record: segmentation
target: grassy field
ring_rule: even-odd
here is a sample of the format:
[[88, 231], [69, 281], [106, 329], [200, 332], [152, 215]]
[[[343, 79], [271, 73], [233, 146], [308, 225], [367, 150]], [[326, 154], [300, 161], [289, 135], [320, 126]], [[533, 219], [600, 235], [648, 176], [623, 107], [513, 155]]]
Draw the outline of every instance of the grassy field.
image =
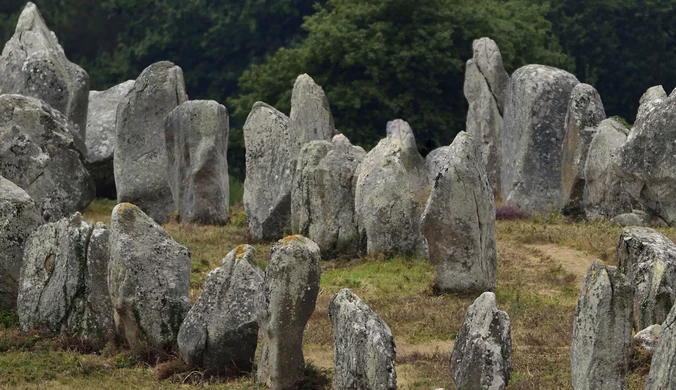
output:
[[[496, 294], [499, 307], [508, 313], [512, 321], [513, 367], [510, 389], [571, 389], [569, 365], [573, 315], [582, 278], [589, 264], [598, 258], [614, 265], [616, 242], [621, 229], [604, 222], [574, 223], [554, 215], [498, 222], [496, 230], [498, 250], [498, 284]], [[305, 332], [304, 345], [308, 378], [305, 388], [330, 388], [332, 365], [332, 328], [327, 313], [330, 296], [346, 286], [358, 295], [389, 324], [394, 335], [397, 348], [397, 370], [399, 389], [454, 388], [448, 369], [448, 360], [466, 308], [476, 298], [435, 294], [432, 287], [434, 271], [425, 259], [364, 257], [324, 262], [321, 286], [316, 308]], [[134, 356], [111, 343], [100, 353], [89, 353], [75, 340], [38, 333], [25, 335], [19, 332], [15, 313], [0, 311], [0, 388], [39, 388], [60, 389], [71, 388], [142, 389], [202, 387], [221, 389], [259, 389], [249, 376], [232, 379], [207, 378], [197, 369], [184, 366], [175, 355], [167, 359]], [[189, 248], [192, 256], [191, 299], [196, 300], [207, 272], [220, 265], [222, 258], [238, 244], [249, 242], [243, 210], [236, 204], [232, 209], [232, 223], [224, 227], [205, 227], [170, 223], [164, 226], [174, 239]], [[638, 355], [634, 358], [629, 379], [629, 389], [642, 389], [650, 362]], [[114, 202], [97, 200], [84, 212], [85, 219], [108, 223]], [[270, 244], [256, 244], [257, 262], [265, 268]], [[663, 233], [673, 240], [676, 236], [676, 229], [663, 229]]]

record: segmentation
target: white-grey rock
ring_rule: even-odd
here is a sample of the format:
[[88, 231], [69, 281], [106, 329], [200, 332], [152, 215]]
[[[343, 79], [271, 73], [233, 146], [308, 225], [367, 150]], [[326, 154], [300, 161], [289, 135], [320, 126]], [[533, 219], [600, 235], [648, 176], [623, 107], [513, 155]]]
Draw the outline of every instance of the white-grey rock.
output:
[[639, 102], [639, 106], [636, 118], [636, 122], [645, 118], [649, 114], [653, 111], [659, 106], [662, 105], [667, 98], [668, 97], [662, 85], [650, 87], [642, 96]]
[[633, 337], [633, 342], [636, 347], [652, 356], [656, 349], [660, 338], [661, 330], [661, 324], [656, 324], [648, 327], [636, 333]]
[[458, 333], [450, 359], [450, 371], [457, 388], [471, 390], [492, 390], [505, 389], [510, 379], [512, 366], [512, 352], [510, 319], [506, 312], [497, 309], [495, 295], [491, 292], [485, 292], [467, 309], [463, 323]]
[[626, 389], [626, 380], [632, 337], [632, 329], [631, 322], [633, 289], [626, 277], [615, 267], [603, 265], [596, 261], [588, 270], [579, 296], [574, 319], [571, 358], [572, 384], [575, 390], [598, 389]]
[[562, 150], [562, 188], [563, 214], [578, 217], [584, 216], [583, 196], [586, 184], [585, 169], [589, 147], [600, 123], [607, 117], [599, 93], [591, 85], [580, 83], [573, 88], [568, 105], [565, 121], [565, 132]]
[[325, 259], [338, 253], [355, 252], [358, 248], [358, 233], [354, 218], [354, 183], [355, 171], [366, 154], [363, 148], [351, 145], [346, 137], [339, 135], [333, 142], [323, 141], [312, 141], [304, 145], [298, 157], [291, 195], [291, 227], [293, 233], [305, 236], [317, 243]]
[[484, 167], [481, 161], [481, 152], [471, 137], [466, 132], [460, 132], [447, 150], [439, 154], [439, 159], [443, 162], [441, 170], [434, 183], [421, 220], [421, 227], [428, 246], [430, 262], [436, 267], [436, 285], [440, 290], [469, 294], [495, 290], [497, 267], [497, 257], [495, 235], [496, 206]]
[[311, 77], [307, 74], [303, 74], [298, 76], [294, 84], [291, 101], [290, 122], [291, 132], [299, 136], [295, 140], [301, 148], [302, 145], [313, 140], [331, 140], [335, 133], [335, 127], [328, 100], [321, 86], [317, 85]]
[[650, 369], [648, 377], [646, 381], [645, 390], [663, 390], [676, 388], [676, 305], [670, 309], [669, 314], [661, 326], [660, 334], [656, 349], [652, 357]]
[[425, 162], [418, 152], [413, 133], [407, 122], [398, 119], [387, 123], [387, 137], [379, 142], [377, 146], [368, 153], [356, 171], [355, 218], [360, 236], [360, 245], [368, 254], [406, 252], [423, 255], [426, 251], [424, 240], [420, 231], [420, 218], [429, 193], [429, 175]]
[[258, 322], [262, 336], [261, 352], [258, 364], [257, 381], [267, 386], [272, 390], [279, 390], [291, 388], [303, 378], [305, 364], [302, 350], [303, 334], [306, 324], [314, 310], [318, 293], [321, 273], [320, 261], [321, 257], [319, 247], [312, 241], [302, 236], [294, 235], [280, 240], [272, 247], [265, 277], [265, 298]]
[[504, 100], [509, 80], [509, 76], [504, 68], [500, 51], [495, 42], [488, 38], [482, 38], [473, 42], [473, 58], [467, 61], [464, 86], [464, 94], [469, 104], [466, 125], [466, 131], [481, 146], [484, 166], [495, 197], [500, 197], [500, 167], [501, 163], [500, 146], [500, 133], [503, 123]]
[[425, 157], [425, 161], [426, 165], [429, 175], [429, 180], [430, 186], [433, 186], [434, 182], [441, 171], [443, 167], [445, 158], [451, 148], [448, 146], [443, 146], [433, 150]]
[[168, 222], [171, 213], [175, 208], [167, 176], [167, 162], [164, 127], [164, 117], [187, 99], [182, 69], [170, 62], [162, 61], [151, 65], [144, 70], [135, 82], [132, 90], [119, 106], [116, 121], [116, 134], [114, 146], [114, 171], [118, 202], [129, 202], [135, 204], [158, 223]]
[[591, 220], [602, 219], [607, 219], [632, 210], [632, 198], [622, 189], [622, 183], [613, 162], [613, 156], [626, 140], [629, 130], [623, 125], [614, 119], [606, 119], [601, 122], [589, 146], [584, 169], [585, 185], [583, 199], [583, 206], [586, 218]]
[[106, 225], [102, 222], [98, 222], [94, 225], [87, 248], [86, 268], [85, 277], [85, 285], [87, 293], [87, 303], [89, 307], [86, 313], [89, 319], [88, 323], [91, 330], [98, 336], [96, 341], [97, 346], [102, 348], [108, 340], [109, 333], [114, 332], [115, 327], [113, 309], [111, 298], [109, 293], [107, 280], [108, 274], [108, 268], [110, 257], [110, 231]]
[[633, 313], [633, 325], [637, 331], [654, 324], [659, 324], [664, 321], [676, 300], [676, 245], [670, 240], [661, 234], [649, 228], [635, 227], [623, 229], [617, 244], [617, 255], [618, 267], [626, 276], [634, 290]]
[[390, 329], [384, 321], [366, 304], [348, 289], [343, 289], [338, 293], [333, 295], [329, 305], [329, 317], [333, 325], [334, 341], [333, 351], [334, 359], [333, 389], [340, 390], [356, 389], [371, 390], [379, 389], [388, 390], [397, 389], [395, 364], [396, 356], [396, 349], [393, 337]]
[[258, 311], [257, 304], [261, 302], [264, 291], [264, 273], [255, 265], [255, 249], [248, 245], [240, 245], [229, 253], [224, 259], [222, 265], [208, 273], [200, 296], [188, 313], [181, 326], [177, 340], [182, 359], [187, 364], [202, 367], [210, 374], [240, 374], [252, 370], [257, 343], [258, 333], [257, 315]]
[[67, 117], [74, 125], [73, 137], [80, 152], [85, 153], [85, 136], [88, 106], [89, 76], [83, 69], [68, 60], [54, 33], [50, 31], [35, 4], [28, 2], [19, 17], [14, 34], [6, 44], [0, 57], [0, 94], [18, 94], [41, 99]]
[[561, 173], [562, 146], [565, 133], [565, 118], [572, 90], [579, 82], [573, 75], [560, 69], [539, 65], [527, 65], [517, 70], [511, 77], [506, 99], [503, 128], [501, 132], [501, 153], [502, 157], [501, 174], [502, 198], [506, 205], [518, 207], [526, 211], [544, 213], [560, 209], [562, 204], [561, 193]]
[[184, 222], [194, 222], [207, 225], [225, 225], [229, 219], [229, 183], [227, 157], [227, 151], [229, 131], [229, 119], [227, 109], [214, 101], [193, 100], [184, 102], [167, 115], [164, 126], [168, 161], [168, 179], [180, 220]]
[[283, 234], [283, 230], [290, 218], [290, 196], [293, 176], [295, 169], [296, 157], [298, 152], [296, 140], [289, 128], [289, 118], [272, 107], [262, 102], [256, 102], [246, 120], [243, 129], [246, 152], [246, 177], [244, 183], [243, 202], [247, 217], [250, 235], [256, 240], [269, 241], [280, 238]]
[[134, 350], [159, 350], [173, 346], [184, 318], [191, 306], [188, 297], [190, 285], [190, 273], [191, 261], [188, 249], [177, 243], [155, 222], [137, 207], [128, 203], [121, 203], [114, 208], [111, 216], [110, 260], [108, 270], [108, 286], [114, 310], [115, 325], [123, 340]]
[[27, 192], [35, 202], [46, 221], [51, 222], [67, 216], [88, 206], [95, 195], [94, 183], [83, 164], [83, 158], [79, 150], [75, 147], [73, 135], [75, 131], [69, 121], [60, 113], [42, 101], [34, 98], [18, 95], [0, 95], [0, 170], [0, 174]]
[[624, 190], [650, 214], [660, 217], [671, 226], [676, 226], [676, 132], [672, 131], [676, 123], [676, 97], [665, 99], [663, 103], [644, 116], [637, 119], [626, 141], [617, 151], [613, 160], [621, 179]]
[[641, 227], [669, 227], [660, 217], [650, 215], [642, 210], [632, 210], [632, 212], [618, 215], [611, 219], [611, 223], [624, 227], [636, 226]]
[[38, 208], [27, 193], [10, 181], [0, 176], [0, 307], [12, 309], [16, 307], [21, 266], [24, 248], [27, 238], [36, 228], [44, 223]]
[[[94, 245], [98, 248], [90, 251], [94, 226], [82, 220], [79, 212], [68, 218], [41, 226], [31, 234], [25, 246], [17, 304], [17, 310], [22, 331], [43, 328], [75, 337], [80, 337], [96, 348], [103, 347], [112, 328], [112, 311], [107, 311], [110, 307], [105, 280], [106, 256], [99, 257], [98, 247], [107, 247], [107, 242], [99, 242]], [[99, 231], [105, 228], [97, 226]]]
[[133, 88], [134, 80], [130, 80], [103, 91], [90, 91], [87, 117], [86, 140], [86, 167], [96, 184], [97, 196], [116, 197], [113, 163], [114, 147], [116, 129], [116, 116], [117, 108], [128, 95]]

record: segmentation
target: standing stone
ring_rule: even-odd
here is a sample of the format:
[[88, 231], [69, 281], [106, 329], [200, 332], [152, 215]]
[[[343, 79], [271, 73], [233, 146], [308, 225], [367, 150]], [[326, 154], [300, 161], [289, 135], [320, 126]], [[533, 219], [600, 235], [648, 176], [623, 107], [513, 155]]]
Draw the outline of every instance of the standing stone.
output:
[[87, 169], [95, 182], [97, 196], [116, 198], [113, 162], [115, 136], [116, 128], [116, 116], [117, 108], [133, 89], [134, 83], [133, 79], [103, 91], [89, 91], [89, 107], [87, 115], [86, 141], [86, 152]]
[[333, 295], [329, 307], [329, 317], [333, 325], [334, 337], [334, 364], [333, 389], [340, 390], [354, 389], [373, 390], [377, 389], [392, 390], [397, 389], [395, 368], [396, 352], [394, 340], [390, 329], [385, 322], [362, 301], [348, 289], [343, 289], [338, 293]]
[[368, 153], [356, 171], [355, 218], [360, 234], [361, 247], [366, 249], [368, 254], [405, 252], [423, 254], [426, 250], [424, 240], [420, 231], [420, 218], [429, 193], [429, 175], [425, 162], [418, 152], [413, 133], [407, 122], [398, 119], [387, 123], [387, 137], [379, 142], [377, 146]]
[[83, 69], [68, 60], [54, 33], [50, 31], [35, 4], [28, 2], [19, 17], [14, 35], [6, 44], [0, 57], [0, 94], [19, 94], [40, 99], [65, 115], [74, 125], [73, 135], [76, 139], [76, 145], [81, 152], [85, 152], [84, 144], [87, 118], [89, 86], [89, 76]]
[[590, 144], [584, 169], [585, 187], [583, 205], [587, 220], [592, 220], [604, 218], [608, 219], [620, 214], [632, 211], [632, 199], [622, 188], [622, 183], [612, 162], [614, 155], [626, 140], [629, 130], [623, 125], [614, 119], [605, 119], [600, 125]]
[[214, 101], [196, 101], [186, 101], [169, 113], [165, 120], [165, 132], [168, 162], [168, 179], [181, 222], [194, 222], [207, 225], [225, 225], [229, 218], [229, 183], [227, 157], [227, 150], [229, 130], [229, 119], [227, 109]]
[[667, 95], [662, 85], [654, 86], [650, 88], [644, 93], [640, 99], [639, 103], [639, 107], [636, 118], [636, 122], [643, 119], [654, 110], [658, 106], [664, 103], [667, 98]]
[[676, 305], [671, 309], [666, 319], [661, 327], [660, 335], [655, 352], [652, 357], [649, 374], [645, 386], [645, 390], [659, 390], [672, 389], [676, 388]]
[[423, 234], [427, 242], [430, 261], [436, 268], [436, 286], [442, 290], [460, 293], [478, 293], [495, 290], [496, 281], [497, 259], [495, 235], [495, 224], [496, 208], [484, 167], [481, 161], [481, 153], [474, 141], [466, 132], [460, 132], [447, 151], [439, 156], [443, 163], [442, 168], [434, 183], [422, 217], [421, 225]]
[[611, 223], [623, 227], [637, 226], [640, 227], [669, 227], [661, 218], [649, 214], [644, 211], [634, 209], [631, 213], [627, 213], [621, 214], [616, 216], [611, 219]]
[[578, 217], [584, 216], [583, 201], [586, 179], [584, 170], [590, 145], [599, 125], [606, 117], [602, 101], [598, 92], [590, 85], [582, 83], [575, 86], [572, 90], [565, 119], [565, 133], [562, 151], [562, 188], [563, 214]]
[[188, 298], [190, 283], [190, 271], [191, 263], [188, 249], [177, 243], [155, 222], [137, 207], [128, 203], [120, 203], [113, 210], [111, 219], [110, 260], [108, 271], [108, 285], [115, 313], [115, 324], [124, 341], [134, 350], [158, 350], [170, 347], [175, 344], [176, 338], [184, 318], [191, 306]]
[[247, 217], [250, 234], [255, 240], [270, 241], [281, 237], [285, 226], [290, 216], [290, 194], [297, 153], [296, 142], [289, 128], [289, 118], [272, 107], [262, 102], [256, 102], [246, 120], [243, 129], [246, 152], [246, 175], [244, 186], [243, 202]]
[[16, 308], [21, 266], [25, 242], [31, 232], [44, 223], [38, 208], [27, 193], [10, 181], [0, 176], [0, 307], [11, 309]]
[[565, 118], [572, 90], [579, 82], [573, 75], [560, 69], [539, 65], [527, 65], [517, 70], [511, 77], [506, 100], [503, 128], [501, 134], [501, 153], [502, 157], [501, 176], [502, 198], [508, 205], [518, 207], [529, 212], [548, 212], [559, 209], [562, 203], [561, 194], [561, 153], [565, 129]]
[[429, 180], [430, 186], [433, 186], [437, 176], [438, 176], [442, 169], [444, 164], [445, 158], [450, 150], [450, 146], [444, 146], [435, 149], [430, 152], [425, 158], [425, 162], [429, 175]]
[[464, 94], [469, 104], [466, 127], [468, 134], [481, 145], [484, 165], [495, 196], [500, 197], [500, 167], [501, 163], [500, 150], [500, 133], [503, 123], [504, 98], [509, 81], [509, 76], [504, 68], [500, 51], [495, 42], [488, 38], [482, 38], [473, 42], [473, 58], [467, 61], [464, 86]]
[[624, 190], [650, 214], [658, 216], [671, 226], [676, 226], [676, 134], [673, 130], [676, 125], [676, 97], [666, 99], [652, 111], [637, 120], [626, 141], [617, 151], [612, 162], [617, 166]]
[[295, 140], [299, 145], [299, 150], [302, 145], [313, 140], [331, 140], [336, 131], [328, 100], [321, 86], [317, 85], [311, 77], [306, 74], [303, 74], [298, 76], [294, 84], [291, 101], [290, 122], [291, 132], [299, 136]]
[[657, 347], [660, 338], [661, 330], [661, 324], [656, 324], [648, 327], [636, 333], [633, 337], [633, 342], [636, 347], [640, 350], [644, 351], [651, 356], [653, 355]]
[[120, 105], [117, 112], [114, 152], [114, 171], [118, 202], [130, 202], [137, 205], [159, 224], [169, 221], [170, 214], [175, 208], [167, 177], [167, 162], [164, 127], [164, 117], [176, 107], [188, 99], [186, 95], [182, 69], [170, 62], [162, 61], [151, 65], [143, 71], [136, 81], [133, 89]]
[[319, 248], [313, 241], [298, 235], [279, 240], [272, 248], [265, 276], [265, 302], [258, 321], [262, 334], [262, 345], [257, 374], [257, 381], [266, 385], [272, 390], [279, 390], [291, 388], [303, 378], [304, 370], [304, 361], [302, 347], [303, 334], [306, 324], [314, 310], [319, 288], [321, 270], [320, 265], [321, 256]]
[[654, 324], [660, 324], [664, 321], [676, 300], [676, 245], [663, 235], [649, 228], [636, 228], [624, 228], [617, 244], [617, 260], [619, 269], [624, 273], [634, 289], [633, 316], [633, 325], [637, 331]]
[[73, 135], [75, 131], [69, 121], [60, 113], [38, 99], [17, 95], [0, 95], [0, 174], [27, 192], [35, 202], [46, 222], [55, 221], [87, 207], [95, 195], [94, 183], [83, 165], [82, 156], [74, 144]]
[[594, 389], [626, 389], [626, 378], [632, 338], [632, 328], [630, 320], [632, 313], [632, 296], [633, 290], [628, 280], [616, 267], [606, 266], [599, 262], [594, 262], [587, 272], [578, 301], [574, 317], [571, 362], [573, 388], [577, 390]]
[[187, 315], [179, 331], [177, 340], [182, 359], [187, 364], [202, 367], [210, 374], [238, 374], [252, 370], [258, 335], [258, 325], [256, 321], [257, 305], [261, 302], [264, 289], [264, 273], [255, 264], [255, 249], [248, 245], [240, 245], [225, 257], [221, 266], [208, 273], [201, 295]]
[[353, 146], [345, 136], [337, 135], [332, 142], [324, 141], [312, 141], [304, 145], [299, 156], [294, 177], [291, 198], [291, 225], [293, 233], [306, 236], [317, 243], [324, 257], [329, 257], [337, 252], [354, 251], [358, 249], [358, 233], [354, 218], [354, 173], [366, 154], [361, 147]]
[[450, 359], [450, 371], [457, 388], [471, 390], [494, 390], [505, 389], [509, 381], [512, 367], [511, 323], [507, 313], [497, 309], [495, 295], [491, 292], [485, 292], [467, 309], [463, 323], [458, 333]]
[[89, 306], [87, 313], [89, 326], [97, 336], [95, 343], [99, 348], [103, 348], [108, 340], [109, 333], [114, 332], [115, 327], [112, 303], [108, 288], [107, 278], [110, 255], [110, 231], [106, 225], [102, 222], [98, 222], [94, 225], [87, 248], [86, 268], [85, 277], [85, 286], [87, 290], [87, 302]]
[[[68, 218], [41, 226], [31, 234], [25, 246], [17, 304], [17, 310], [22, 330], [44, 328], [74, 337], [80, 337], [89, 342], [94, 348], [101, 348], [105, 343], [112, 324], [112, 312], [107, 312], [111, 305], [107, 304], [108, 294], [105, 285], [105, 270], [102, 266], [107, 266], [105, 256], [98, 257], [97, 249], [90, 251], [93, 241], [99, 238], [92, 238], [94, 226], [82, 220], [79, 212]], [[107, 247], [107, 242], [93, 245]]]

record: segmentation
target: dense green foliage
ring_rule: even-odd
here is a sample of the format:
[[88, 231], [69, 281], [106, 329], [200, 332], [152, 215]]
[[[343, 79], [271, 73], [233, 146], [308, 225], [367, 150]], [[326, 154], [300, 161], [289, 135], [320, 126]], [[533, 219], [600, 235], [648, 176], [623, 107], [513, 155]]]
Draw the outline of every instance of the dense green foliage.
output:
[[[609, 115], [620, 115], [632, 122], [643, 90], [660, 83], [669, 91], [676, 83], [676, 73], [670, 71], [676, 60], [676, 46], [671, 45], [676, 0], [236, 0], [35, 0], [50, 28], [56, 32], [70, 59], [84, 67], [90, 74], [93, 89], [104, 89], [122, 81], [135, 78], [145, 67], [158, 60], [171, 60], [183, 68], [189, 97], [214, 99], [227, 105], [232, 114], [229, 156], [231, 173], [243, 179], [244, 152], [241, 127], [254, 100], [264, 100], [288, 114], [291, 88], [298, 73], [309, 73], [327, 92], [338, 129], [354, 141], [368, 148], [384, 135], [385, 121], [399, 117], [410, 122], [423, 153], [439, 145], [448, 144], [463, 126], [467, 107], [462, 92], [465, 61], [471, 56], [471, 41], [485, 35], [497, 41], [509, 72], [527, 63], [542, 63], [574, 71], [580, 80], [592, 84], [600, 91]], [[0, 1], [0, 38], [5, 42], [13, 32], [17, 16], [25, 2], [21, 0]]]

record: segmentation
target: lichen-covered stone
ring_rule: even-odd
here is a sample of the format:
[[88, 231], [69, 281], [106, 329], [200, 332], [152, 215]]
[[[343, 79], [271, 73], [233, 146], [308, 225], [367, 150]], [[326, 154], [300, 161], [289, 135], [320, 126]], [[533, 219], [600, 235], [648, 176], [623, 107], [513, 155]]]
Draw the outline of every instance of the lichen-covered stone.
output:
[[430, 186], [433, 186], [434, 182], [441, 171], [444, 165], [445, 157], [448, 153], [451, 147], [447, 146], [443, 146], [433, 150], [425, 157], [425, 161], [428, 172]]
[[636, 333], [633, 337], [633, 344], [640, 350], [644, 351], [652, 356], [656, 349], [660, 338], [661, 330], [661, 324], [656, 324], [648, 327]]
[[193, 100], [184, 102], [168, 114], [165, 120], [165, 132], [168, 162], [168, 180], [181, 222], [193, 222], [209, 225], [222, 225], [227, 223], [229, 218], [229, 183], [227, 157], [227, 150], [229, 131], [229, 119], [227, 109], [214, 101]]
[[75, 130], [67, 119], [60, 113], [42, 101], [31, 97], [16, 95], [0, 95], [0, 162], [0, 174], [27, 192], [36, 203], [44, 219], [48, 222], [56, 221], [88, 206], [95, 195], [95, 187], [93, 181], [83, 165], [83, 158], [79, 150], [75, 147], [73, 135]]
[[83, 69], [68, 60], [54, 33], [50, 31], [35, 4], [28, 2], [19, 17], [14, 34], [6, 44], [0, 57], [0, 94], [18, 94], [32, 97], [42, 100], [65, 115], [74, 125], [73, 135], [76, 145], [81, 152], [85, 154], [85, 136], [88, 106], [89, 76]]
[[648, 377], [646, 381], [645, 390], [663, 390], [676, 388], [676, 305], [670, 309], [669, 314], [661, 326], [660, 334], [656, 349], [652, 357], [650, 369]]
[[611, 223], [624, 227], [636, 226], [639, 227], [669, 227], [661, 218], [649, 214], [644, 211], [634, 209], [631, 213], [627, 213], [621, 214], [616, 216], [611, 219]]
[[273, 390], [290, 389], [302, 379], [304, 371], [304, 361], [302, 348], [303, 334], [306, 324], [314, 310], [319, 289], [321, 269], [320, 264], [321, 257], [319, 247], [312, 241], [302, 236], [296, 235], [279, 240], [271, 249], [270, 258], [265, 275], [265, 298], [258, 322], [262, 336], [262, 343], [257, 375], [257, 381], [266, 385]]
[[436, 267], [436, 286], [442, 290], [468, 294], [495, 290], [497, 265], [497, 259], [495, 235], [495, 223], [496, 209], [490, 186], [481, 158], [481, 152], [471, 137], [466, 132], [460, 132], [447, 150], [440, 153], [438, 157], [443, 162], [440, 172], [437, 176], [422, 216], [421, 227], [428, 246], [430, 262]]
[[636, 118], [636, 122], [643, 119], [650, 113], [658, 106], [664, 103], [664, 102], [668, 97], [662, 85], [658, 85], [650, 88], [644, 93], [640, 99], [639, 103], [639, 107]]
[[10, 181], [0, 176], [0, 306], [12, 309], [16, 307], [20, 273], [24, 248], [27, 238], [36, 228], [44, 223], [39, 210], [29, 195], [23, 190]]
[[565, 133], [562, 151], [562, 190], [563, 210], [564, 214], [579, 217], [584, 216], [583, 197], [586, 184], [585, 169], [588, 150], [597, 131], [597, 127], [606, 117], [601, 97], [595, 88], [590, 85], [582, 83], [575, 86], [572, 90], [565, 119]]
[[424, 240], [420, 231], [420, 218], [429, 193], [429, 175], [425, 162], [418, 152], [413, 133], [407, 122], [398, 119], [387, 123], [387, 137], [368, 153], [356, 171], [355, 218], [360, 236], [360, 245], [368, 254], [405, 252], [423, 255], [426, 251]]
[[[100, 240], [101, 234], [105, 234], [105, 227], [93, 225], [82, 220], [80, 214], [76, 213], [69, 218], [41, 226], [31, 234], [25, 246], [17, 304], [17, 310], [22, 331], [37, 328], [44, 328], [71, 336], [82, 338], [98, 349], [105, 344], [112, 325], [112, 317], [105, 280], [107, 264], [107, 251], [99, 249], [108, 247], [106, 240]], [[94, 229], [98, 231], [97, 236], [93, 236]]]
[[264, 274], [255, 264], [255, 249], [248, 245], [240, 245], [225, 257], [221, 266], [208, 273], [200, 296], [188, 313], [181, 326], [177, 340], [182, 359], [186, 364], [198, 366], [213, 374], [238, 374], [252, 370], [258, 335], [257, 313], [264, 289]]
[[649, 228], [634, 227], [636, 228], [624, 228], [617, 243], [617, 257], [618, 267], [626, 276], [634, 290], [633, 313], [633, 326], [637, 331], [654, 324], [659, 324], [663, 322], [676, 301], [676, 245], [665, 236]]
[[321, 86], [317, 85], [311, 77], [307, 74], [303, 74], [298, 76], [294, 84], [291, 100], [290, 122], [291, 132], [297, 135], [296, 141], [300, 147], [306, 143], [315, 140], [331, 140], [335, 133], [335, 126], [327, 98]]
[[355, 252], [358, 248], [358, 233], [354, 218], [354, 177], [356, 169], [366, 154], [362, 147], [352, 146], [345, 136], [338, 136], [334, 142], [322, 141], [312, 141], [304, 145], [298, 157], [291, 195], [291, 227], [293, 233], [303, 235], [309, 238], [319, 246], [324, 257], [330, 257], [336, 253]]
[[511, 78], [507, 94], [503, 127], [501, 133], [501, 154], [502, 158], [501, 173], [502, 199], [507, 205], [518, 207], [529, 212], [548, 212], [560, 209], [562, 204], [561, 189], [562, 168], [561, 164], [563, 139], [565, 134], [565, 119], [572, 90], [579, 82], [573, 75], [560, 69], [539, 65], [527, 65], [515, 71]]
[[168, 165], [166, 151], [164, 124], [164, 117], [179, 105], [187, 100], [182, 69], [170, 62], [162, 61], [149, 66], [138, 77], [132, 90], [119, 106], [116, 119], [116, 134], [114, 148], [114, 171], [118, 202], [129, 202], [134, 204], [159, 223], [166, 223], [175, 207], [167, 176]]
[[103, 91], [89, 91], [89, 106], [87, 114], [86, 145], [86, 167], [96, 184], [97, 197], [116, 198], [113, 162], [116, 125], [116, 113], [119, 106], [133, 88], [134, 84], [132, 79]]
[[362, 301], [348, 289], [343, 289], [333, 296], [329, 305], [329, 317], [333, 325], [334, 339], [334, 362], [333, 389], [340, 390], [354, 389], [373, 390], [377, 389], [392, 390], [397, 388], [395, 367], [396, 351], [394, 340], [390, 329], [385, 322]]
[[450, 359], [450, 367], [451, 375], [458, 389], [477, 390], [492, 390], [505, 389], [510, 379], [512, 366], [512, 352], [510, 319], [506, 312], [497, 309], [495, 295], [491, 292], [485, 292], [467, 309], [463, 323], [458, 333]]
[[190, 286], [190, 254], [187, 248], [177, 243], [167, 234], [165, 230], [137, 207], [128, 203], [121, 203], [114, 208], [111, 216], [110, 259], [108, 273], [108, 284], [114, 310], [115, 325], [123, 340], [134, 350], [158, 350], [173, 346], [184, 318], [191, 306], [188, 297]]
[[579, 296], [574, 319], [571, 358], [572, 384], [574, 389], [616, 389], [626, 389], [626, 380], [632, 337], [631, 315], [633, 290], [628, 280], [616, 267], [608, 266], [595, 262], [588, 270]]

